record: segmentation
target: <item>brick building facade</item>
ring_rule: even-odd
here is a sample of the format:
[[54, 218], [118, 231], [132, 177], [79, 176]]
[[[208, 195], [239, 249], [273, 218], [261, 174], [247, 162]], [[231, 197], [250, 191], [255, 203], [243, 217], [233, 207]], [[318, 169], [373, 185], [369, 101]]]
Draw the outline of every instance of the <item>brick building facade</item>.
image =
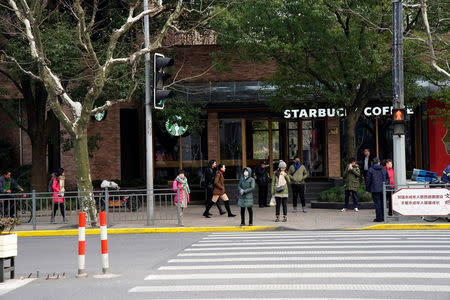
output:
[[[154, 138], [155, 180], [172, 180], [178, 167], [188, 169], [193, 182], [210, 159], [216, 159], [229, 165], [228, 179], [237, 179], [243, 166], [254, 167], [262, 161], [272, 161], [271, 167], [276, 168], [279, 158], [289, 162], [298, 154], [301, 158], [314, 178], [325, 180], [341, 177], [343, 145], [343, 118], [334, 117], [300, 118], [295, 119], [285, 118], [282, 113], [271, 112], [267, 104], [267, 98], [258, 90], [266, 88], [262, 82], [271, 77], [276, 70], [276, 64], [272, 62], [264, 63], [252, 63], [233, 60], [231, 72], [223, 72], [211, 67], [213, 63], [211, 54], [219, 49], [216, 45], [181, 46], [171, 49], [170, 55], [175, 58], [176, 80], [187, 79], [179, 86], [194, 93], [178, 93], [195, 105], [201, 100], [207, 102], [204, 114], [205, 131], [197, 135], [183, 137], [181, 150], [178, 139], [170, 136], [160, 124], [154, 124]], [[100, 135], [99, 148], [94, 151], [90, 160], [92, 180], [145, 178], [145, 121], [144, 108], [141, 100], [137, 99], [130, 103], [117, 105], [107, 111], [106, 118], [99, 122], [92, 118], [88, 132], [90, 136]], [[422, 157], [423, 140], [427, 135], [428, 128], [423, 126], [419, 116], [424, 112], [417, 111], [418, 117], [412, 116], [408, 133], [409, 146], [407, 154], [409, 160], [408, 167], [427, 168], [427, 157]], [[31, 163], [31, 154], [30, 145], [25, 133], [22, 133], [22, 143], [19, 142], [19, 129], [10, 125], [5, 115], [0, 112], [2, 138], [8, 139], [14, 148], [14, 158], [19, 165], [19, 153], [22, 153], [22, 164]], [[389, 141], [389, 125], [386, 132], [381, 132], [375, 144], [369, 129], [385, 122], [380, 118], [363, 117], [361, 125], [356, 130], [360, 137], [359, 150], [370, 147], [375, 154], [379, 146], [383, 147], [383, 134]], [[73, 150], [65, 152], [61, 151], [61, 166], [66, 169], [66, 178], [68, 185], [75, 186], [75, 167]], [[380, 157], [385, 158], [392, 157], [389, 149], [380, 149]]]

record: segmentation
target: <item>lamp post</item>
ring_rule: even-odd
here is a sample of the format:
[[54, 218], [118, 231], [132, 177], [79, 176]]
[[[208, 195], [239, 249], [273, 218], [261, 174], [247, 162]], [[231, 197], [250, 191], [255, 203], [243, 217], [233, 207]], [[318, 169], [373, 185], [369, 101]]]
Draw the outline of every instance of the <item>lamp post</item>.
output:
[[[152, 131], [151, 97], [150, 84], [150, 52], [145, 55], [145, 105], [146, 127], [146, 175], [147, 197], [147, 225], [150, 225], [153, 220], [153, 209], [154, 205], [153, 201], [154, 197], [153, 178], [153, 154]], [[145, 14], [144, 19], [144, 29], [145, 47], [148, 48], [150, 43], [149, 30], [149, 16]], [[143, 0], [144, 11], [148, 9], [148, 0]]]
[[[403, 66], [403, 24], [402, 26], [403, 9], [402, 0], [392, 0], [393, 18], [393, 74], [393, 109], [405, 109], [404, 100], [404, 89]], [[396, 128], [395, 133], [393, 136], [393, 142], [395, 181], [396, 185], [406, 185], [406, 170], [405, 147], [405, 125], [403, 122], [402, 126]]]

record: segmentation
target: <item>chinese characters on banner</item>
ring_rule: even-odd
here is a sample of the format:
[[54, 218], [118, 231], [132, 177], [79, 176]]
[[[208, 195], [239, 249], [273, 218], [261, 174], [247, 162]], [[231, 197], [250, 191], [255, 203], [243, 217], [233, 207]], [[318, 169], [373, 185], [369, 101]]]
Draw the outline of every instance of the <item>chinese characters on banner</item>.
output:
[[445, 188], [421, 188], [419, 189], [401, 189], [392, 195], [392, 202], [393, 210], [400, 215], [409, 216], [446, 216], [450, 214], [450, 190]]

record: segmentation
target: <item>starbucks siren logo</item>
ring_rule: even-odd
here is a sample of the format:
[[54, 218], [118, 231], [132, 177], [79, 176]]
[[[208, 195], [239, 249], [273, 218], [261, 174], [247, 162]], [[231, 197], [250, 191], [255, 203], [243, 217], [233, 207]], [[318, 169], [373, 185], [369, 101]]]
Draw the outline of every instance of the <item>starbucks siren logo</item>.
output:
[[170, 134], [174, 136], [180, 136], [184, 134], [187, 130], [188, 128], [187, 124], [186, 126], [180, 126], [172, 119], [181, 120], [183, 119], [179, 116], [175, 116], [174, 118], [168, 118], [165, 124], [166, 129], [169, 133]]

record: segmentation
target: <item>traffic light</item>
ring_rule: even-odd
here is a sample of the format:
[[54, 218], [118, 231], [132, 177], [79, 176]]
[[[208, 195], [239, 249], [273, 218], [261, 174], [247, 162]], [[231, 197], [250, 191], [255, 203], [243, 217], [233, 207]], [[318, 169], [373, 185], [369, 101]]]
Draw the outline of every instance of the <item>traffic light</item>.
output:
[[401, 135], [405, 135], [405, 126], [406, 120], [405, 118], [406, 114], [406, 110], [403, 108], [394, 108], [392, 112], [393, 116], [393, 126], [394, 126], [393, 130], [393, 134], [401, 136]]
[[165, 68], [174, 65], [174, 60], [156, 52], [153, 57], [153, 100], [155, 109], [163, 109], [165, 100], [173, 97], [174, 95], [173, 91], [168, 90], [164, 90], [164, 83], [171, 75], [164, 72]]

